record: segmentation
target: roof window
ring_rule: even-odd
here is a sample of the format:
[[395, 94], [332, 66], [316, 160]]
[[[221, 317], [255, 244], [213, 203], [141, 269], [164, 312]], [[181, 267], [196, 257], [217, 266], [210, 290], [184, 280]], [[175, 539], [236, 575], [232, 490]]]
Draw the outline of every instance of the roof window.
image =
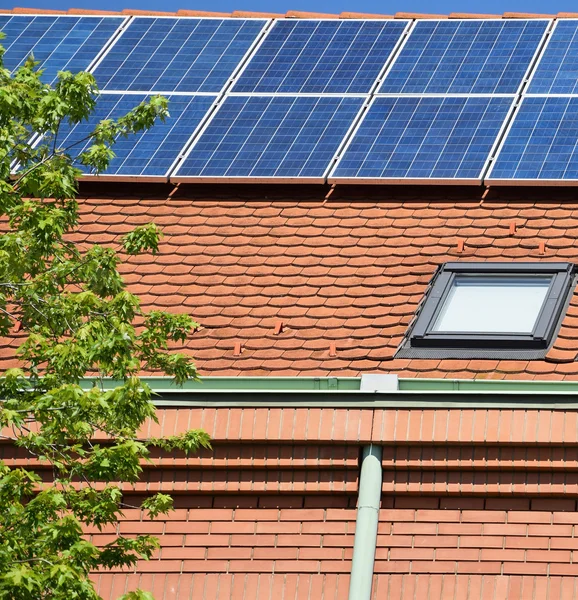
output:
[[538, 358], [543, 356], [552, 342], [566, 309], [574, 283], [575, 266], [567, 263], [446, 263], [438, 270], [422, 303], [398, 356], [415, 357], [465, 358], [470, 357]]

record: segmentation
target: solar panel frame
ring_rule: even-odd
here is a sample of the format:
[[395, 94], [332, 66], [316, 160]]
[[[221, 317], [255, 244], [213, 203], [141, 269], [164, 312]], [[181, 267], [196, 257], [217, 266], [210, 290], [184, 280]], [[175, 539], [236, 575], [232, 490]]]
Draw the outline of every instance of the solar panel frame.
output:
[[[335, 93], [343, 95], [356, 95], [360, 93], [372, 94], [379, 83], [383, 73], [392, 61], [412, 26], [412, 21], [409, 19], [404, 19], [396, 20], [395, 23], [405, 24], [401, 32], [397, 41], [393, 46], [387, 58], [377, 73], [373, 83], [366, 92], [356, 91], [352, 92], [340, 91], [329, 92], [319, 91], [304, 92], [299, 90], [289, 90], [277, 91], [269, 90], [265, 91], [245, 90], [236, 89], [237, 84], [239, 83], [247, 69], [251, 68], [253, 61], [257, 56], [262, 46], [266, 44], [270, 36], [275, 33], [275, 26], [278, 21], [286, 21], [282, 19], [274, 19], [271, 25], [266, 32], [255, 48], [253, 53], [236, 75], [232, 83], [231, 92], [245, 95], [254, 94], [265, 95], [270, 93], [285, 94], [328, 94]], [[348, 19], [345, 21], [342, 19], [321, 19], [310, 18], [296, 20], [291, 22], [296, 24], [312, 22], [317, 22], [324, 23], [328, 22], [347, 23], [367, 22], [367, 19]], [[372, 23], [377, 22], [392, 23], [392, 19], [371, 19]]]
[[[561, 178], [514, 178], [494, 177], [493, 173], [504, 149], [514, 126], [518, 123], [517, 119], [521, 113], [524, 103], [533, 99], [555, 99], [555, 98], [572, 100], [574, 98], [578, 104], [578, 94], [526, 94], [521, 100], [519, 107], [514, 116], [509, 123], [504, 135], [498, 148], [492, 164], [484, 180], [484, 184], [491, 186], [550, 186], [552, 185], [573, 187], [578, 186], [578, 171], [576, 177], [567, 179]], [[574, 145], [578, 158], [578, 137]], [[543, 165], [549, 154], [549, 149], [543, 160]], [[575, 110], [578, 116], [578, 105]], [[529, 138], [526, 146], [528, 146], [531, 138]], [[540, 121], [535, 121], [536, 125]]]
[[[449, 21], [437, 19], [420, 19], [415, 20], [409, 32], [388, 68], [384, 74], [376, 93], [378, 95], [398, 95], [414, 93], [428, 93], [430, 94], [443, 93], [452, 95], [459, 92], [423, 92], [406, 92], [400, 91], [384, 92], [382, 91], [388, 76], [395, 67], [403, 53], [404, 48], [411, 40], [412, 35], [419, 23], [436, 22], [443, 23]], [[521, 80], [516, 90], [508, 93], [517, 94], [521, 93], [524, 83], [532, 72], [537, 59], [554, 21], [553, 19], [527, 19], [526, 21], [547, 23], [545, 29]], [[451, 22], [460, 21], [466, 23], [471, 23], [493, 21], [502, 22], [502, 19], [497, 18], [495, 19], [452, 19]], [[491, 93], [495, 94], [497, 92], [461, 92], [473, 95], [485, 95]]]
[[549, 91], [539, 90], [532, 91], [532, 86], [535, 79], [538, 74], [540, 67], [547, 55], [549, 48], [554, 41], [555, 36], [558, 29], [569, 23], [576, 23], [577, 27], [576, 34], [576, 38], [578, 43], [578, 18], [564, 18], [563, 20], [559, 19], [556, 20], [550, 30], [550, 34], [547, 39], [540, 57], [528, 80], [527, 86], [525, 92], [526, 95], [533, 95], [540, 96], [544, 94], [554, 97], [559, 94], [578, 94], [578, 77], [577, 79], [573, 91], [552, 91], [551, 89], [555, 82], [555, 78], [554, 78], [550, 87]]
[[229, 98], [318, 98], [340, 98], [346, 100], [358, 99], [362, 101], [345, 134], [342, 138], [341, 146], [355, 126], [359, 115], [367, 98], [367, 94], [350, 94], [346, 95], [340, 94], [295, 94], [285, 93], [253, 94], [231, 93], [225, 95], [218, 107], [209, 117], [201, 128], [195, 133], [193, 141], [169, 175], [169, 181], [176, 183], [252, 183], [256, 182], [283, 183], [294, 183], [313, 184], [326, 183], [327, 176], [333, 166], [336, 152], [328, 159], [326, 168], [321, 176], [261, 176], [251, 175], [247, 176], [185, 175], [179, 173], [185, 162], [197, 145], [202, 139], [203, 135], [209, 128], [214, 119], [218, 117], [219, 111]]
[[[187, 143], [180, 145], [175, 157], [171, 163], [162, 174], [136, 174], [114, 173], [93, 174], [86, 172], [79, 176], [79, 180], [105, 181], [119, 181], [160, 182], [168, 182], [169, 174], [179, 159], [181, 154]], [[187, 139], [193, 137], [198, 130], [203, 126], [205, 122], [215, 109], [218, 95], [207, 93], [188, 94], [182, 93], [172, 93], [171, 96], [176, 96], [182, 98], [189, 98], [191, 102], [196, 98], [207, 98], [213, 100], [207, 107], [204, 114], [194, 128], [194, 131], [189, 135]], [[156, 95], [156, 92], [114, 91], [100, 91], [101, 96], [115, 96], [119, 97], [119, 101], [123, 99], [127, 96], [136, 96], [144, 98]], [[137, 150], [142, 138], [148, 134], [152, 130], [148, 130], [139, 134], [135, 134], [132, 138], [137, 138], [133, 148], [130, 152], [123, 160], [127, 160], [135, 149]], [[37, 146], [41, 141], [43, 136], [36, 136], [32, 145]], [[184, 111], [183, 110], [172, 127], [173, 128], [178, 125]], [[148, 163], [155, 157], [155, 153], [153, 153]], [[171, 131], [169, 131], [164, 139], [166, 140]], [[112, 111], [107, 114], [110, 115]]]
[[[482, 184], [483, 177], [494, 154], [500, 142], [502, 132], [509, 120], [514, 109], [516, 96], [512, 94], [478, 94], [474, 95], [462, 94], [383, 94], [374, 95], [362, 116], [358, 121], [355, 128], [348, 139], [327, 178], [327, 184], [349, 184], [374, 185], [383, 184], [410, 185], [433, 184], [478, 186]], [[337, 175], [336, 173], [348, 149], [354, 141], [356, 135], [363, 125], [373, 105], [379, 100], [384, 98], [395, 99], [404, 99], [408, 98], [425, 99], [437, 98], [441, 99], [460, 98], [470, 99], [483, 98], [498, 98], [511, 99], [510, 105], [504, 116], [498, 132], [477, 177], [453, 177], [371, 177], [349, 176]]]
[[[167, 16], [162, 15], [160, 16], [140, 16], [132, 17], [130, 21], [119, 36], [116, 37], [113, 42], [94, 65], [91, 71], [95, 76], [98, 84], [98, 74], [97, 69], [106, 59], [129, 29], [131, 24], [138, 19], [149, 19], [152, 21], [164, 20], [185, 21], [243, 21], [262, 23], [262, 27], [244, 53], [224, 82], [222, 86], [217, 90], [179, 90], [153, 89], [150, 87], [145, 91], [152, 91], [159, 94], [171, 94], [177, 92], [192, 94], [206, 93], [219, 94], [225, 91], [241, 67], [242, 67], [272, 23], [274, 19], [266, 18], [244, 18], [236, 19], [229, 17], [193, 17]], [[122, 91], [127, 90], [127, 87], [107, 87], [107, 84], [99, 85], [103, 91]], [[128, 91], [137, 91], [142, 92], [146, 90], [132, 89]], [[216, 61], [215, 66], [223, 58], [222, 56]], [[165, 68], [165, 72], [171, 63], [170, 61]], [[172, 57], [171, 62], [176, 56], [176, 52]]]
[[[78, 70], [90, 71], [93, 66], [99, 59], [125, 25], [129, 22], [131, 18], [123, 15], [83, 15], [63, 14], [27, 13], [25, 14], [8, 14], [0, 15], [0, 21], [5, 19], [6, 23], [1, 27], [5, 27], [11, 20], [42, 19], [54, 19], [54, 22], [61, 19], [65, 20], [67, 19], [81, 21], [97, 20], [101, 22], [108, 20], [118, 21], [117, 25], [100, 48], [83, 68]], [[41, 58], [42, 62], [41, 67], [48, 61], [52, 60], [52, 57], [57, 48], [61, 46], [72, 31], [71, 29], [68, 33], [55, 48], [47, 58]], [[76, 70], [78, 68], [69, 66], [82, 46], [81, 44], [78, 49], [59, 70]], [[36, 42], [26, 54], [26, 58], [42, 40], [51, 28], [50, 26], [47, 31], [40, 38], [36, 38]], [[6, 46], [6, 39], [3, 39], [3, 45], [5, 45], [6, 51], [4, 62], [6, 62], [6, 56], [10, 51], [11, 46]], [[24, 63], [25, 59], [24, 57], [12, 70], [16, 69]], [[54, 83], [56, 80], [56, 72], [50, 80], [49, 83]], [[24, 29], [15, 41], [17, 41], [25, 30]], [[84, 41], [89, 39], [90, 35]], [[34, 57], [39, 59], [38, 55]]]

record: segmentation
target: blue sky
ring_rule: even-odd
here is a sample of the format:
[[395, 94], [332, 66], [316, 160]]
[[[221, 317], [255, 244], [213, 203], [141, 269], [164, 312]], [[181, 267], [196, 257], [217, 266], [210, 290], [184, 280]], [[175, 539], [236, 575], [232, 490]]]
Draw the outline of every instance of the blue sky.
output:
[[337, 13], [344, 11], [366, 12], [391, 14], [400, 11], [404, 11], [446, 14], [455, 11], [461, 12], [502, 13], [506, 11], [555, 13], [561, 11], [578, 11], [578, 3], [574, 0], [467, 0], [440, 0], [433, 2], [426, 0], [390, 0], [386, 1], [372, 0], [198, 0], [194, 2], [183, 0], [16, 0], [0, 0], [0, 8], [11, 8], [18, 6], [59, 9], [67, 9], [71, 7], [118, 10], [124, 8], [132, 8], [173, 11], [180, 8], [229, 12], [233, 10], [267, 11], [283, 13], [291, 9], [298, 10]]

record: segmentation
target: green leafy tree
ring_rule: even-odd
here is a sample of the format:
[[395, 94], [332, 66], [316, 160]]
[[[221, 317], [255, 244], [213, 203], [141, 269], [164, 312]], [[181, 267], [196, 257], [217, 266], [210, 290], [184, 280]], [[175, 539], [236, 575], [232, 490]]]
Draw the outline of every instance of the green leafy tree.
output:
[[[94, 78], [89, 73], [60, 73], [54, 86], [45, 85], [32, 58], [12, 75], [0, 62], [0, 212], [3, 222], [0, 240], [0, 336], [23, 336], [18, 355], [22, 366], [5, 371], [0, 380], [0, 424], [4, 443], [13, 443], [52, 471], [51, 481], [43, 483], [34, 468], [11, 468], [0, 461], [0, 596], [1, 600], [99, 599], [88, 576], [91, 571], [135, 564], [140, 558], [149, 558], [159, 544], [153, 536], [119, 537], [104, 547], [97, 547], [83, 537], [83, 525], [102, 527], [116, 522], [125, 507], [121, 485], [135, 483], [154, 448], [192, 452], [209, 445], [208, 435], [199, 429], [166, 439], [144, 439], [140, 433], [146, 420], [156, 420], [151, 391], [138, 373], [154, 371], [173, 377], [179, 384], [198, 375], [189, 356], [171, 351], [171, 342], [182, 342], [198, 325], [187, 315], [141, 310], [138, 298], [127, 290], [118, 270], [120, 258], [114, 248], [97, 245], [80, 246], [70, 238], [79, 224], [79, 208], [76, 200], [79, 165], [96, 172], [104, 170], [113, 156], [114, 140], [137, 133], [168, 116], [166, 99], [154, 96], [118, 120], [101, 121], [84, 144], [60, 148], [58, 131], [88, 118], [94, 108], [97, 90]], [[121, 240], [122, 251], [128, 254], [157, 251], [161, 231], [153, 224], [135, 228]], [[171, 496], [158, 494], [147, 499], [142, 507], [151, 519], [171, 509]], [[151, 599], [149, 592], [137, 590], [123, 597], [132, 600]], [[106, 389], [105, 377], [119, 382], [116, 388]], [[31, 131], [43, 136], [38, 144], [31, 144]], [[80, 386], [87, 379], [93, 384]]]

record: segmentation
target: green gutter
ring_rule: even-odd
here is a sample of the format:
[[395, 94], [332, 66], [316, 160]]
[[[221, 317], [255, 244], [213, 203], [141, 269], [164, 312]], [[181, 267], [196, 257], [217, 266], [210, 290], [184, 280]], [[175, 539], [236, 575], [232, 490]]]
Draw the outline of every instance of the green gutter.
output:
[[578, 392], [578, 381], [552, 381], [542, 380], [538, 381], [528, 380], [495, 380], [473, 379], [469, 380], [455, 379], [417, 379], [399, 379], [399, 387], [400, 391], [468, 391], [511, 392], [516, 391], [521, 392], [525, 391], [532, 392]]
[[[567, 410], [578, 409], [578, 381], [529, 381], [425, 379], [398, 379], [398, 389], [361, 390], [361, 378], [328, 377], [205, 377], [199, 382], [188, 382], [182, 387], [175, 386], [170, 379], [162, 377], [146, 377], [142, 380], [147, 382], [156, 394], [154, 403], [160, 407], [313, 407], [392, 409], [397, 408], [500, 408]], [[112, 388], [119, 383], [112, 380], [104, 380], [105, 388]], [[92, 380], [86, 379], [82, 385], [87, 388], [92, 385]]]
[[[188, 381], [182, 386], [175, 385], [169, 377], [144, 377], [140, 379], [149, 385], [155, 392], [189, 392], [253, 390], [259, 391], [352, 391], [360, 389], [361, 378], [345, 377], [203, 377], [201, 381]], [[120, 383], [110, 379], [104, 379], [104, 388], [109, 389], [114, 387]], [[92, 386], [92, 380], [88, 378], [80, 384], [86, 388]]]
[[[265, 392], [282, 391], [289, 392], [326, 391], [331, 392], [360, 391], [361, 377], [203, 377], [201, 382], [189, 381], [181, 387], [174, 385], [170, 379], [165, 377], [143, 377], [142, 379], [157, 393], [167, 392], [177, 394], [201, 392], [217, 392], [260, 391]], [[399, 392], [546, 392], [550, 393], [567, 392], [578, 392], [578, 381], [531, 381], [470, 379], [472, 380], [452, 379], [399, 378]], [[103, 380], [106, 388], [114, 387], [119, 383], [112, 380]], [[86, 388], [92, 386], [92, 380], [87, 379], [81, 384]]]

